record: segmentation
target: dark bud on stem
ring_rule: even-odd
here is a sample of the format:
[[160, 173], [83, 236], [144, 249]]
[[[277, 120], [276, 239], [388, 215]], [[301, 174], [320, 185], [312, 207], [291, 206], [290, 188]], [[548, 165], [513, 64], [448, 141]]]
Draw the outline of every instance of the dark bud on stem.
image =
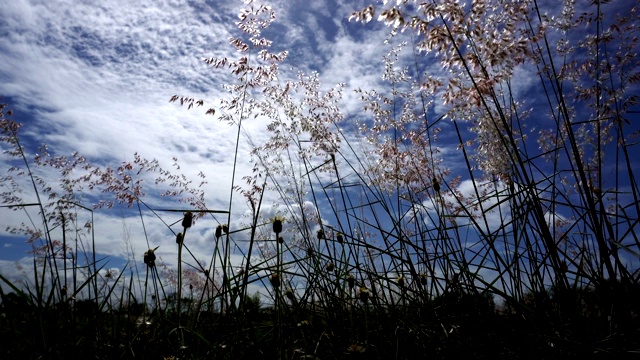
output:
[[360, 300], [364, 303], [367, 303], [370, 294], [369, 293], [368, 289], [364, 288], [366, 287], [361, 287], [358, 295], [359, 295]]
[[432, 181], [432, 185], [435, 192], [439, 192], [440, 190], [440, 186], [437, 178], [435, 177], [433, 177]]
[[185, 213], [183, 218], [182, 225], [185, 229], [188, 228], [189, 228], [192, 226], [193, 218], [193, 213], [189, 211]]
[[426, 274], [420, 274], [420, 283], [423, 285], [427, 285], [427, 278]]
[[183, 242], [183, 235], [182, 233], [178, 233], [176, 236], [176, 243], [178, 244], [182, 244]]
[[274, 233], [278, 234], [282, 232], [283, 228], [282, 220], [278, 218], [276, 218], [273, 222], [272, 224]]
[[336, 237], [338, 242], [341, 244], [344, 242], [343, 234], [342, 233], [338, 233]]
[[274, 288], [279, 288], [281, 284], [279, 275], [277, 274], [272, 274], [269, 279], [269, 280], [271, 284]]
[[154, 267], [155, 263], [156, 256], [154, 252], [154, 250], [150, 249], [144, 253], [143, 260], [145, 264], [149, 267]]
[[352, 290], [354, 288], [355, 284], [355, 277], [353, 275], [349, 274], [346, 279], [348, 285], [350, 290]]
[[278, 236], [278, 241], [281, 245], [282, 244], [284, 243], [284, 238], [281, 236], [279, 238]]
[[222, 225], [218, 225], [216, 229], [215, 234], [216, 239], [219, 239], [222, 235]]
[[325, 234], [323, 229], [319, 229], [321, 230], [318, 230], [317, 235], [318, 240], [321, 240], [325, 238]]
[[292, 290], [293, 289], [288, 288], [285, 293], [285, 295], [289, 300], [293, 301], [294, 299], [294, 294]]
[[332, 272], [335, 268], [334, 264], [331, 262], [330, 262], [326, 265], [326, 269], [328, 272]]
[[224, 233], [228, 235], [229, 233], [229, 228], [227, 224], [223, 224], [225, 225], [222, 225], [222, 229]]

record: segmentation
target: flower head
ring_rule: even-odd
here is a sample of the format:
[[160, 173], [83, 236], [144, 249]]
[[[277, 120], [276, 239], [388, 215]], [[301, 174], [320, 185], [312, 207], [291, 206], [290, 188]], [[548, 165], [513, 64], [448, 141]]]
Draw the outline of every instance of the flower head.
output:
[[277, 234], [281, 233], [283, 229], [283, 226], [284, 218], [277, 216], [273, 219], [272, 225], [273, 231], [273, 232]]
[[182, 222], [182, 226], [186, 229], [186, 228], [190, 228], [192, 226], [193, 218], [193, 213], [189, 211], [187, 211], [184, 215]]

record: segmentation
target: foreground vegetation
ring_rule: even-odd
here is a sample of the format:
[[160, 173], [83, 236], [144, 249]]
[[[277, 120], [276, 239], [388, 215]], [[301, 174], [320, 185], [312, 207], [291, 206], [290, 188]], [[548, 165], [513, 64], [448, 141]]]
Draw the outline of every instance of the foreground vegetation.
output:
[[[138, 156], [114, 169], [95, 166], [78, 153], [68, 157], [50, 155], [44, 147], [32, 160], [20, 144], [19, 125], [6, 105], [1, 108], [3, 149], [14, 158], [9, 174], [3, 177], [3, 203], [31, 220], [9, 230], [27, 237], [34, 257], [28, 283], [16, 283], [2, 273], [1, 353], [7, 358], [62, 358], [73, 354], [94, 358], [239, 358], [324, 359], [350, 357], [371, 358], [604, 358], [631, 356], [640, 352], [640, 241], [636, 235], [640, 205], [633, 153], [638, 130], [631, 121], [636, 103], [637, 80], [637, 13], [632, 3], [622, 16], [603, 16], [606, 6], [597, 2], [578, 12], [569, 1], [557, 17], [547, 17], [535, 1], [497, 3], [473, 2], [470, 9], [453, 1], [412, 6], [405, 1], [381, 10], [369, 6], [351, 17], [365, 22], [377, 17], [391, 27], [389, 54], [384, 58], [384, 89], [359, 91], [365, 113], [346, 120], [340, 108], [343, 84], [322, 93], [317, 74], [288, 78], [278, 70], [288, 53], [271, 53], [265, 34], [276, 17], [268, 6], [252, 4], [240, 13], [240, 35], [230, 43], [239, 51], [239, 59], [204, 59], [207, 64], [237, 76], [236, 83], [225, 85], [232, 98], [211, 104], [207, 112], [236, 127], [239, 144], [247, 120], [256, 116], [268, 119], [268, 142], [253, 145], [254, 172], [237, 181], [234, 167], [227, 210], [210, 210], [202, 187], [193, 187], [185, 175]], [[169, 267], [155, 255], [159, 245], [144, 232], [147, 248], [132, 250], [123, 271], [113, 272], [95, 250], [92, 211], [119, 203], [133, 207], [142, 223], [145, 215], [158, 217], [175, 239], [176, 268]], [[143, 180], [153, 178], [187, 207], [159, 210], [144, 203]], [[188, 247], [203, 233], [194, 229], [214, 222], [208, 233], [213, 243], [210, 261], [199, 260]], [[525, 90], [543, 97], [521, 99], [514, 72], [532, 70], [538, 82]], [[455, 155], [437, 146], [444, 127], [459, 148]], [[177, 95], [170, 99], [190, 108], [208, 105], [205, 101]], [[93, 206], [83, 203], [87, 191], [93, 199], [99, 190], [107, 197]], [[36, 169], [57, 170], [60, 181], [42, 178]], [[402, 43], [402, 33], [416, 36], [410, 46]], [[240, 194], [247, 206], [239, 211], [234, 195]], [[540, 127], [535, 133], [527, 128], [527, 117]], [[260, 288], [264, 301], [248, 292]], [[352, 133], [342, 128], [357, 122]], [[243, 261], [231, 261], [239, 251]], [[529, 100], [535, 113], [524, 107]], [[29, 216], [35, 208], [39, 219]]]

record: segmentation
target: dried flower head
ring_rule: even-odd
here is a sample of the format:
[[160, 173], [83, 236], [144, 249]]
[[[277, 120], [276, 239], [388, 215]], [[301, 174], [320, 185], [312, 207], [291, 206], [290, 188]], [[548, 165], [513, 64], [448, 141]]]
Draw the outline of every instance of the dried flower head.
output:
[[183, 235], [181, 232], [176, 235], [176, 243], [178, 244], [182, 244], [183, 242]]
[[440, 185], [437, 178], [435, 177], [433, 177], [432, 182], [432, 186], [435, 192], [439, 192], [440, 190]]
[[294, 293], [292, 289], [291, 288], [287, 288], [285, 292], [285, 296], [290, 300], [292, 301], [296, 298], [294, 298]]
[[274, 288], [279, 288], [281, 284], [280, 277], [278, 274], [272, 274], [269, 279], [269, 280], [271, 284]]
[[397, 278], [397, 283], [399, 287], [404, 287], [405, 283], [405, 277], [401, 275]]
[[344, 242], [344, 238], [342, 233], [340, 232], [338, 232], [336, 238], [338, 242], [342, 244]]
[[278, 241], [281, 245], [282, 244], [284, 243], [284, 238], [281, 236], [279, 238], [278, 236]]
[[222, 226], [222, 230], [227, 236], [229, 233], [229, 228], [227, 224], [223, 224]]
[[335, 269], [335, 265], [331, 262], [329, 262], [326, 266], [326, 270], [329, 272], [331, 272]]
[[422, 285], [426, 285], [427, 283], [427, 275], [423, 273], [421, 274], [420, 275], [420, 282]]
[[193, 213], [189, 211], [187, 211], [184, 215], [182, 222], [182, 226], [186, 229], [191, 227], [192, 226], [193, 218]]
[[346, 278], [347, 283], [350, 290], [352, 290], [354, 288], [355, 284], [355, 277], [351, 274], [349, 274]]
[[155, 251], [158, 247], [154, 248], [156, 249], [150, 249], [145, 252], [143, 258], [144, 263], [149, 267], [154, 267], [156, 258]]
[[273, 231], [273, 232], [277, 234], [281, 233], [283, 229], [283, 226], [284, 218], [277, 216], [273, 219], [272, 225]]
[[317, 232], [317, 239], [320, 240], [325, 239], [325, 234], [323, 229], [319, 229]]
[[223, 229], [222, 225], [218, 225], [216, 228], [215, 235], [216, 239], [219, 239], [222, 235], [222, 229]]
[[367, 303], [370, 296], [369, 290], [365, 287], [361, 287], [358, 294], [359, 298], [363, 303]]

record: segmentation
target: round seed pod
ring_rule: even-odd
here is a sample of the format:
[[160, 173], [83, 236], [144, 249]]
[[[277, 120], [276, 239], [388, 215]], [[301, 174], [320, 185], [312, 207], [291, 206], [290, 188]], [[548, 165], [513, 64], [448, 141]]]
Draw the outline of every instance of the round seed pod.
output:
[[216, 228], [215, 235], [216, 239], [219, 239], [222, 235], [222, 225], [218, 225]]
[[284, 238], [281, 236], [279, 238], [278, 236], [278, 241], [281, 245], [282, 244], [284, 243]]
[[342, 233], [339, 232], [336, 237], [337, 241], [341, 244], [344, 242], [344, 238]]
[[432, 180], [432, 185], [435, 192], [439, 192], [440, 190], [440, 186], [437, 178], [434, 176]]
[[325, 234], [323, 229], [319, 229], [321, 230], [318, 230], [317, 235], [318, 240], [321, 240], [325, 238]]
[[229, 228], [227, 224], [223, 224], [222, 227], [222, 231], [226, 234], [228, 235], [229, 233]]
[[176, 236], [176, 243], [178, 244], [182, 244], [183, 242], [183, 235], [182, 233], [178, 233]]
[[193, 213], [189, 211], [185, 213], [182, 221], [182, 225], [186, 230], [186, 228], [190, 228], [192, 226], [193, 218]]
[[397, 282], [398, 286], [403, 287], [404, 287], [405, 283], [405, 279], [402, 275], [397, 278]]

